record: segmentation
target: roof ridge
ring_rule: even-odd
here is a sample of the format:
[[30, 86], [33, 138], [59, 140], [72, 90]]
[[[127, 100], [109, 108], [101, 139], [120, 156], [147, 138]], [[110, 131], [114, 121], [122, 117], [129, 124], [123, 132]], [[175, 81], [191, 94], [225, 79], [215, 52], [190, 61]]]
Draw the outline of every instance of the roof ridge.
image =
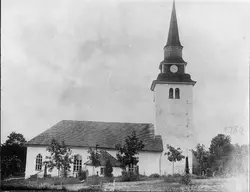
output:
[[64, 122], [89, 122], [104, 123], [110, 123], [125, 124], [123, 123], [130, 124], [141, 124], [154, 125], [153, 123], [149, 123], [143, 122], [145, 123], [140, 122], [142, 123], [136, 122], [124, 122], [110, 121], [96, 121], [92, 120], [94, 121], [88, 120], [62, 120], [57, 123]]

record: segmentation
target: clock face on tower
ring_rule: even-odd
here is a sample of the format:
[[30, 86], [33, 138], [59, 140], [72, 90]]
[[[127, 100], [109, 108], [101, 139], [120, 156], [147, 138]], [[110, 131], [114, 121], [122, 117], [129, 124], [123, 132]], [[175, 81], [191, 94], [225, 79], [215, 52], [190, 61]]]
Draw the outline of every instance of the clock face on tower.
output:
[[170, 70], [172, 73], [176, 73], [178, 71], [178, 67], [175, 65], [171, 65]]

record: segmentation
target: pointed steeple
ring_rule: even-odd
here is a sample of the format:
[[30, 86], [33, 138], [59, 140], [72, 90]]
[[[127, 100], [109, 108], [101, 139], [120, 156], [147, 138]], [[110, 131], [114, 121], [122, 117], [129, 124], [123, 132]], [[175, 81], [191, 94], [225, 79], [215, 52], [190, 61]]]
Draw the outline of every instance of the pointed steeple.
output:
[[185, 69], [186, 69], [187, 62], [184, 61], [182, 57], [182, 51], [183, 47], [180, 42], [178, 28], [176, 13], [175, 4], [175, 0], [173, 0], [173, 4], [170, 22], [169, 32], [168, 37], [167, 44], [163, 47], [164, 53], [164, 59], [160, 64], [159, 66], [160, 72], [157, 77], [157, 79], [153, 81], [151, 86], [151, 90], [154, 91], [156, 85], [159, 84], [180, 84], [195, 85], [196, 82], [192, 80], [190, 74], [186, 73]]
[[167, 44], [166, 46], [182, 46], [180, 42], [179, 37], [178, 27], [176, 13], [175, 5], [175, 1], [173, 1], [173, 4], [171, 17], [169, 30]]

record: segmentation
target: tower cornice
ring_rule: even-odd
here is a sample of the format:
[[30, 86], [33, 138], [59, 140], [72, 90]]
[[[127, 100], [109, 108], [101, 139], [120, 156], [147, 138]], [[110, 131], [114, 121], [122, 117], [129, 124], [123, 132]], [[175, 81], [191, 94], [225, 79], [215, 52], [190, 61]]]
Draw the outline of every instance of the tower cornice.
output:
[[168, 81], [154, 80], [151, 85], [151, 86], [150, 90], [153, 91], [154, 91], [156, 84], [176, 84], [181, 85], [179, 84], [184, 85], [193, 85], [193, 87], [196, 83], [196, 81], [182, 82], [174, 82]]

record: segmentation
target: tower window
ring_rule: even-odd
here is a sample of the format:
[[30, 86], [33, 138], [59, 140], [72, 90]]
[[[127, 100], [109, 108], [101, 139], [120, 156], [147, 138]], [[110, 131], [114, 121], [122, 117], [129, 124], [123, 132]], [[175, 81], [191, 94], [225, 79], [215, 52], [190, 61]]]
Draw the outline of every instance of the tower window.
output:
[[175, 91], [175, 99], [180, 99], [180, 93], [179, 88], [176, 88]]
[[169, 98], [172, 99], [173, 97], [173, 88], [170, 88], [169, 91]]

